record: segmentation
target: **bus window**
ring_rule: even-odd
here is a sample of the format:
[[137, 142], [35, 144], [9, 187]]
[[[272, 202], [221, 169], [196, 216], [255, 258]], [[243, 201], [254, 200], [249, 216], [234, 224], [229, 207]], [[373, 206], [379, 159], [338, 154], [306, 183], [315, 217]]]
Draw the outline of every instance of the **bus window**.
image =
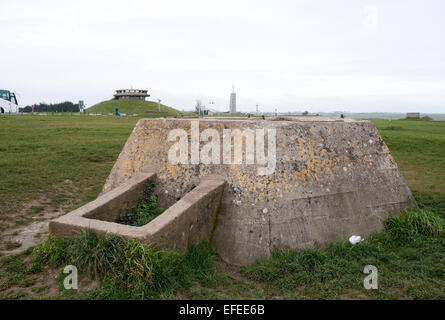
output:
[[9, 91], [5, 90], [0, 90], [0, 98], [5, 100], [10, 101], [10, 95]]
[[16, 98], [14, 93], [11, 93], [10, 96], [10, 101], [16, 105], [18, 105]]

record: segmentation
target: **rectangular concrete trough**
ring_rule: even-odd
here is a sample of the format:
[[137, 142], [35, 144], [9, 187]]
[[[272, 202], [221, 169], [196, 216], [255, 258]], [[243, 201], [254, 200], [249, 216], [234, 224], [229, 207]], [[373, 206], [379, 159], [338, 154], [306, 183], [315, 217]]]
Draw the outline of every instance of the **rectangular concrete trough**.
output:
[[150, 172], [142, 172], [137, 176], [131, 179], [114, 189], [101, 195], [95, 200], [62, 217], [51, 221], [49, 227], [52, 234], [63, 236], [74, 235], [84, 229], [92, 231], [99, 235], [107, 234], [136, 239], [149, 245], [181, 251], [187, 249], [188, 246], [211, 236], [226, 180], [205, 180], [181, 199], [170, 207], [162, 214], [145, 226], [139, 227], [125, 225], [114, 222], [127, 209], [135, 206], [140, 199], [146, 183], [155, 179], [157, 174]]

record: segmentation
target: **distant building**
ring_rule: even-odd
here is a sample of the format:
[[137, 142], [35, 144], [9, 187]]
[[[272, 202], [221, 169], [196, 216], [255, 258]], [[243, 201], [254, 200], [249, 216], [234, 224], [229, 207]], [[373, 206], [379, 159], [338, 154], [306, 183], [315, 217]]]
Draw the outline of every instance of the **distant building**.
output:
[[147, 90], [131, 89], [119, 89], [121, 90], [116, 90], [116, 92], [114, 95], [114, 99], [117, 100], [145, 100], [147, 96], [148, 97], [150, 96]]
[[420, 113], [416, 112], [412, 113], [407, 113], [406, 118], [409, 119], [420, 119]]
[[215, 111], [205, 107], [202, 107], [201, 112], [200, 114], [203, 115], [214, 115], [215, 113]]
[[234, 91], [234, 87], [232, 87], [232, 92], [230, 96], [230, 104], [229, 111], [231, 114], [235, 114], [236, 112], [236, 93]]
[[210, 109], [206, 107], [201, 105], [197, 105], [196, 107], [195, 105], [195, 112], [199, 115], [213, 115], [219, 112], [215, 111], [217, 110]]

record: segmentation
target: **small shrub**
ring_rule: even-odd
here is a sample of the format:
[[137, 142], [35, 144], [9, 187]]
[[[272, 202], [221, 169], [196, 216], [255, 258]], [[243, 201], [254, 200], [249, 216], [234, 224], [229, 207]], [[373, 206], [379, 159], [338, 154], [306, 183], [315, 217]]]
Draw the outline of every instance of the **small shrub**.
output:
[[134, 208], [127, 209], [125, 213], [121, 214], [119, 218], [118, 223], [134, 226], [144, 226], [150, 222], [165, 211], [163, 208], [158, 208], [157, 201], [157, 196], [152, 194], [155, 186], [153, 182], [149, 181], [144, 189], [142, 198]]
[[142, 226], [147, 224], [164, 212], [164, 208], [157, 208], [157, 197], [153, 195], [150, 198], [147, 203], [142, 203], [131, 209], [129, 209], [123, 214], [119, 217], [118, 223], [135, 226]]

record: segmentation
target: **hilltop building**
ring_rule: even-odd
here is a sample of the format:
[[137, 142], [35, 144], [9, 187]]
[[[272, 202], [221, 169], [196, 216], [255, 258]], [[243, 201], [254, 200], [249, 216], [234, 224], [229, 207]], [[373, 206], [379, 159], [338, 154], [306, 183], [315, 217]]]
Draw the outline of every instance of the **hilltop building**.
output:
[[133, 89], [119, 89], [121, 90], [116, 90], [116, 92], [114, 95], [114, 99], [117, 100], [144, 100], [145, 102], [146, 97], [147, 97], [151, 96], [149, 95], [147, 90]]

